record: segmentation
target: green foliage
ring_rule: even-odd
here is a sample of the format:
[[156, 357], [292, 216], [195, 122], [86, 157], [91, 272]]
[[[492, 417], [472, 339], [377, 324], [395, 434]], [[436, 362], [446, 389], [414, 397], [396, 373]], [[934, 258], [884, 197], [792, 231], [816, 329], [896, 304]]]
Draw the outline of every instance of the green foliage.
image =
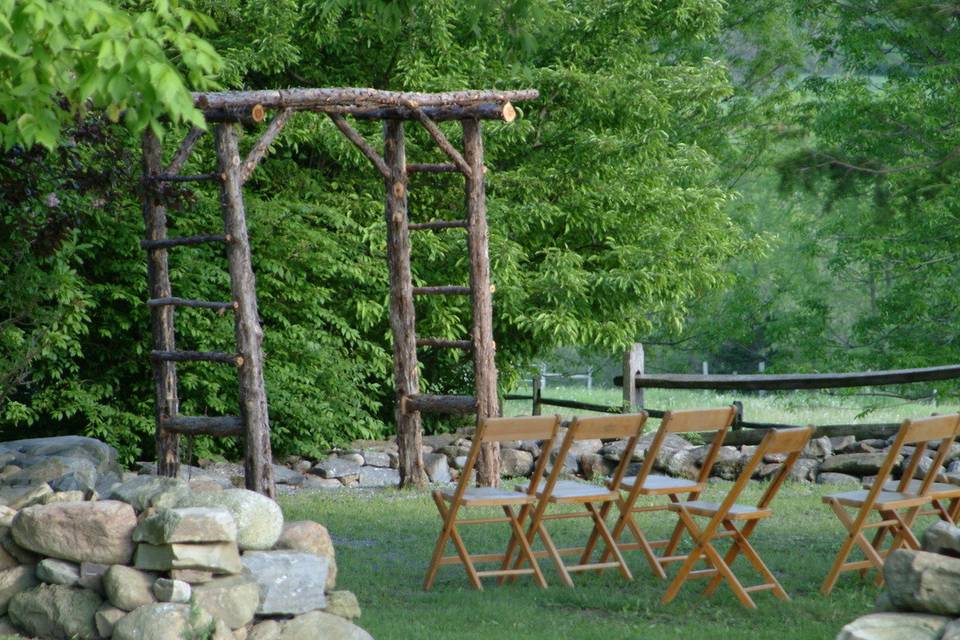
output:
[[193, 107], [189, 88], [202, 89], [211, 86], [211, 75], [220, 67], [220, 55], [191, 29], [209, 30], [213, 25], [209, 18], [177, 0], [155, 0], [122, 4], [99, 0], [71, 0], [67, 3], [47, 0], [1, 0], [0, 7], [0, 137], [4, 147], [39, 144], [51, 150], [60, 142], [62, 125], [73, 120], [74, 113], [91, 108], [104, 109], [114, 121], [121, 118], [136, 133], [149, 126], [159, 130], [159, 117], [168, 116], [174, 121], [203, 125], [202, 115]]

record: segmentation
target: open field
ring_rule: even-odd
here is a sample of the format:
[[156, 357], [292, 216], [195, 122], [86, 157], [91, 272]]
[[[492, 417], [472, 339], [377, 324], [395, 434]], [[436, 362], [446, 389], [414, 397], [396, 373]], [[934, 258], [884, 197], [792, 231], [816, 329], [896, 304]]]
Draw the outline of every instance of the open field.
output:
[[[764, 422], [800, 425], [812, 425], [899, 422], [904, 418], [957, 411], [960, 406], [955, 398], [950, 398], [938, 405], [928, 402], [909, 401], [890, 397], [807, 391], [744, 394], [740, 393], [691, 390], [651, 389], [645, 391], [645, 407], [662, 410], [723, 405], [738, 400], [744, 404], [744, 420], [752, 422]], [[594, 387], [591, 391], [575, 386], [552, 386], [542, 392], [543, 397], [572, 400], [603, 405], [620, 406], [622, 401], [622, 389]], [[531, 400], [507, 400], [504, 406], [504, 415], [529, 415], [531, 411]], [[543, 413], [555, 413], [566, 416], [592, 413], [544, 404]], [[519, 388], [511, 393], [529, 395], [531, 391], [529, 386]]]
[[[445, 638], [604, 639], [617, 638], [725, 640], [742, 638], [788, 640], [832, 639], [845, 623], [869, 610], [879, 591], [872, 582], [847, 573], [829, 598], [821, 595], [818, 590], [841, 541], [842, 528], [819, 497], [837, 488], [789, 483], [777, 498], [774, 517], [762, 523], [753, 538], [756, 547], [793, 599], [783, 604], [768, 593], [754, 594], [760, 610], [744, 610], [725, 586], [709, 599], [700, 597], [704, 582], [688, 583], [674, 602], [664, 607], [659, 601], [666, 585], [653, 577], [638, 551], [627, 555], [636, 580], [627, 582], [614, 572], [576, 576], [576, 589], [563, 588], [546, 560], [542, 561], [551, 588], [540, 590], [527, 577], [508, 587], [489, 582], [484, 593], [471, 590], [461, 567], [443, 567], [432, 592], [422, 591], [422, 578], [441, 523], [427, 493], [390, 490], [370, 492], [354, 490], [301, 494], [281, 499], [287, 520], [314, 519], [327, 526], [335, 539], [339, 569], [338, 587], [356, 592], [364, 612], [359, 622], [379, 640]], [[463, 527], [466, 544], [473, 553], [501, 551], [507, 533], [496, 525]], [[550, 530], [561, 546], [579, 543], [587, 521], [554, 521]], [[671, 528], [673, 521], [661, 513], [639, 521], [652, 534], [661, 538]], [[740, 560], [734, 566], [747, 585], [759, 581]], [[714, 483], [708, 495], [718, 496], [730, 486], [727, 482]], [[744, 500], [757, 500], [762, 484], [750, 488]], [[479, 509], [470, 511], [471, 517], [484, 511]]]

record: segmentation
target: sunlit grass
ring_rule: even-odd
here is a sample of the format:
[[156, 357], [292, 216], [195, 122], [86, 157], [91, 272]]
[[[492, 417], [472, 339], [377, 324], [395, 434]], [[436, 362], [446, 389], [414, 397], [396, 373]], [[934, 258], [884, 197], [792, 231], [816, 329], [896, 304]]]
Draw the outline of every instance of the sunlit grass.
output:
[[[835, 488], [789, 483], [775, 502], [775, 516], [761, 524], [752, 541], [793, 599], [783, 603], [768, 593], [754, 594], [760, 610], [745, 610], [724, 586], [712, 598], [702, 598], [703, 581], [688, 582], [674, 602], [664, 607], [659, 600], [667, 585], [653, 577], [639, 552], [627, 554], [636, 579], [629, 583], [610, 570], [602, 575], [575, 575], [576, 589], [563, 588], [546, 560], [542, 564], [551, 587], [541, 591], [527, 578], [507, 587], [488, 582], [484, 592], [471, 590], [461, 567], [442, 567], [433, 591], [424, 593], [421, 582], [441, 523], [431, 500], [426, 492], [344, 490], [333, 493], [302, 494], [281, 499], [288, 520], [313, 519], [327, 526], [335, 539], [339, 568], [338, 587], [355, 591], [364, 610], [359, 623], [380, 640], [454, 637], [458, 638], [603, 639], [618, 638], [724, 640], [744, 638], [787, 640], [833, 638], [844, 624], [870, 610], [879, 591], [872, 583], [853, 574], [844, 575], [832, 595], [823, 597], [818, 590], [842, 539], [842, 527], [819, 498]], [[506, 530], [493, 525], [463, 527], [466, 543], [473, 553], [500, 551], [506, 539]], [[554, 521], [550, 529], [561, 546], [580, 543], [586, 521]], [[673, 525], [669, 515], [660, 513], [641, 518], [641, 524], [654, 536], [663, 537]], [[747, 586], [761, 581], [741, 560], [734, 567]], [[731, 486], [728, 482], [712, 483], [708, 496], [718, 497]], [[763, 486], [758, 484], [750, 488], [744, 500], [756, 500]], [[470, 510], [471, 517], [487, 513], [482, 509]]]

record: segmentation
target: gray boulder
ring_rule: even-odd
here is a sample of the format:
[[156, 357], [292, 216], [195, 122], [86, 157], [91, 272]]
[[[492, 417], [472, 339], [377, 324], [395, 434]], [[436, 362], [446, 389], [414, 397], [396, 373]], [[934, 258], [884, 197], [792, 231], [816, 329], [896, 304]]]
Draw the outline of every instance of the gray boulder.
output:
[[45, 482], [40, 484], [19, 486], [4, 486], [0, 487], [0, 505], [8, 507], [12, 509], [17, 510], [36, 504], [41, 504], [45, 496], [54, 492]]
[[313, 611], [284, 622], [269, 620], [260, 623], [251, 630], [246, 640], [372, 640], [372, 636], [364, 630], [341, 617], [320, 611]]
[[325, 590], [329, 592], [334, 588], [336, 583], [337, 569], [334, 546], [330, 535], [325, 526], [312, 521], [299, 521], [285, 523], [282, 533], [275, 546], [275, 550], [287, 550], [305, 552], [326, 558], [328, 562], [328, 567]]
[[256, 581], [246, 576], [235, 576], [226, 578], [221, 578], [192, 588], [192, 594], [195, 601], [202, 609], [217, 618], [222, 620], [232, 629], [240, 628], [252, 621], [260, 603], [260, 588]]
[[332, 591], [327, 593], [327, 607], [323, 610], [327, 613], [351, 620], [361, 617], [361, 611], [358, 600], [355, 595], [350, 591], [342, 590], [340, 591]]
[[184, 581], [180, 580], [165, 578], [159, 578], [154, 582], [152, 590], [157, 601], [162, 602], [185, 603], [190, 601], [192, 594], [192, 588], [190, 584]]
[[335, 458], [322, 461], [313, 467], [312, 472], [324, 478], [337, 478], [359, 474], [362, 464], [340, 458]]
[[89, 590], [56, 585], [41, 585], [33, 589], [21, 592], [12, 598], [9, 605], [9, 616], [15, 626], [32, 636], [60, 640], [98, 640], [100, 636], [95, 625], [95, 614], [102, 604], [101, 598], [95, 593]]
[[181, 479], [148, 475], [141, 475], [115, 486], [109, 495], [111, 499], [120, 500], [131, 505], [138, 513], [150, 508], [169, 508], [177, 506], [178, 502], [190, 492], [188, 484]]
[[94, 618], [95, 626], [101, 637], [108, 638], [112, 636], [114, 627], [119, 620], [128, 614], [125, 610], [119, 609], [108, 604], [104, 604], [96, 612]]
[[860, 488], [861, 484], [861, 480], [854, 476], [844, 474], [829, 472], [824, 473], [818, 473], [816, 481], [819, 484], [831, 485], [856, 489]]
[[299, 614], [313, 610], [322, 609], [327, 605], [324, 592], [328, 567], [327, 559], [310, 553], [275, 551], [273, 552], [253, 552], [245, 554], [242, 559], [243, 564], [259, 586], [260, 594], [260, 602], [257, 611], [258, 615]]
[[36, 567], [36, 576], [40, 581], [50, 584], [58, 584], [66, 586], [72, 586], [78, 583], [80, 576], [80, 568], [78, 564], [50, 558], [47, 558], [40, 561]]
[[235, 542], [237, 538], [237, 526], [230, 511], [217, 507], [183, 507], [185, 508], [162, 509], [142, 520], [133, 533], [133, 541], [155, 544], [163, 544], [189, 542]]
[[960, 615], [960, 559], [953, 558], [927, 552], [897, 549], [885, 561], [883, 571], [891, 603], [899, 610], [924, 612], [955, 616]]
[[820, 468], [820, 472], [834, 472], [861, 477], [877, 474], [886, 459], [886, 453], [852, 453], [832, 456], [824, 460]]
[[136, 526], [136, 515], [130, 505], [116, 501], [98, 501], [94, 502], [77, 502], [37, 505], [21, 510], [14, 519], [11, 531], [14, 539], [21, 546], [42, 555], [77, 562], [86, 561], [110, 564], [128, 564], [133, 554], [132, 532]]
[[836, 640], [939, 640], [943, 631], [950, 619], [945, 617], [925, 614], [895, 613], [884, 613], [870, 614], [857, 619], [843, 627]]
[[501, 451], [501, 464], [500, 475], [505, 478], [516, 477], [525, 477], [530, 475], [534, 468], [534, 457], [530, 452], [512, 448], [508, 448]]
[[104, 592], [111, 605], [125, 611], [132, 611], [141, 606], [154, 603], [156, 599], [152, 589], [156, 576], [122, 565], [112, 565], [104, 575], [102, 581]]
[[391, 468], [369, 467], [362, 467], [359, 476], [359, 487], [395, 487], [399, 485], [400, 479], [399, 471]]
[[[821, 462], [812, 458], [799, 458], [795, 463], [789, 474], [788, 478], [796, 482], [813, 482], [822, 468]], [[829, 457], [827, 460], [833, 459]]]
[[178, 503], [177, 507], [222, 507], [230, 512], [237, 526], [237, 544], [241, 550], [260, 550], [272, 548], [282, 532], [283, 516], [279, 506], [271, 499], [255, 492], [244, 489], [230, 489], [219, 492], [193, 493], [186, 496]]
[[[440, 483], [449, 483], [451, 480], [450, 470], [448, 460], [445, 455], [436, 453], [431, 453], [424, 456], [424, 462], [425, 470], [431, 482]], [[361, 470], [361, 483], [363, 483], [363, 473]]]
[[202, 544], [180, 543], [164, 545], [152, 545], [145, 543], [140, 543], [137, 548], [134, 565], [140, 569], [156, 571], [166, 571], [174, 569], [194, 569], [216, 573], [236, 574], [242, 571], [237, 545], [233, 543], [208, 543]]
[[833, 455], [833, 448], [831, 439], [825, 436], [819, 438], [811, 439], [804, 448], [802, 455], [806, 457], [821, 458], [829, 457]]
[[923, 550], [933, 553], [949, 556], [956, 558], [960, 558], [960, 528], [951, 525], [946, 522], [938, 521], [927, 529], [924, 533], [922, 539]]
[[117, 640], [182, 640], [186, 638], [198, 638], [209, 637], [215, 629], [214, 619], [201, 609], [199, 614], [192, 613], [190, 605], [170, 603], [158, 603], [141, 607], [125, 616], [114, 625], [112, 639]]
[[38, 584], [33, 566], [20, 566], [0, 572], [0, 615], [6, 612], [11, 599], [17, 594], [30, 589]]

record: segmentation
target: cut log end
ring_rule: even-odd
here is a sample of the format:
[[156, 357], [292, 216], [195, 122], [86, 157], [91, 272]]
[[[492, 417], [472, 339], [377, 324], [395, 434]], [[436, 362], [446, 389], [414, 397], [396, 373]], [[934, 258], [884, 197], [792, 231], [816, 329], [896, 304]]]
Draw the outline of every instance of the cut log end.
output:
[[516, 118], [517, 114], [516, 110], [510, 102], [505, 102], [502, 109], [503, 119], [504, 122], [509, 123], [513, 122]]
[[252, 107], [251, 112], [251, 117], [255, 122], [259, 123], [264, 121], [266, 116], [266, 110], [262, 104], [257, 104]]

